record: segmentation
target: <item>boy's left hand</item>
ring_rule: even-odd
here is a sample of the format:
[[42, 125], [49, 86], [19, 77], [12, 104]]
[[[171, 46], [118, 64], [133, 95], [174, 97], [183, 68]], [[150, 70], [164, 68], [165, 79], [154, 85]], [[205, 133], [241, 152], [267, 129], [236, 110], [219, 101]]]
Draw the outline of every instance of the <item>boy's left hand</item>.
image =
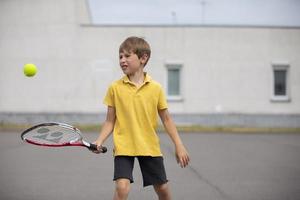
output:
[[186, 167], [188, 164], [190, 160], [188, 153], [184, 146], [185, 145], [180, 144], [182, 145], [176, 145], [175, 150], [176, 155], [177, 163], [179, 163], [182, 168]]

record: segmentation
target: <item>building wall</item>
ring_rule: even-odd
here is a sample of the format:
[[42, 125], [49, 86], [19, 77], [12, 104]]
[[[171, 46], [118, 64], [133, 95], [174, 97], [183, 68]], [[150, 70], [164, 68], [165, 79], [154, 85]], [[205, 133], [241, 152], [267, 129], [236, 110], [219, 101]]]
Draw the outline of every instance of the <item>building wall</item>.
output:
[[[0, 1], [0, 96], [0, 113], [104, 113], [106, 109], [102, 102], [107, 86], [122, 75], [118, 65], [118, 46], [127, 37], [133, 35], [145, 37], [152, 47], [152, 55], [146, 69], [155, 80], [159, 81], [166, 89], [167, 77], [166, 63], [182, 63], [182, 101], [169, 101], [170, 111], [174, 114], [263, 114], [300, 115], [300, 29], [235, 27], [104, 27], [91, 25], [86, 1], [82, 0], [29, 0], [25, 1], [11, 0]], [[271, 101], [273, 82], [272, 63], [286, 63], [290, 64], [289, 83], [291, 101], [287, 102], [275, 102]], [[38, 68], [38, 74], [32, 78], [24, 77], [22, 70], [24, 63], [35, 63]]]

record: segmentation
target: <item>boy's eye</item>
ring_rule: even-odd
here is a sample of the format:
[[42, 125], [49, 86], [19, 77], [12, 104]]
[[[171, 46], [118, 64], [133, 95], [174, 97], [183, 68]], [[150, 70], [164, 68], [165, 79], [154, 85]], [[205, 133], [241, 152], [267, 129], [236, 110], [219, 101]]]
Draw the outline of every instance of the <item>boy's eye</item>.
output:
[[121, 59], [125, 57], [125, 58], [129, 58], [132, 54], [128, 53], [123, 53], [119, 55], [119, 59]]

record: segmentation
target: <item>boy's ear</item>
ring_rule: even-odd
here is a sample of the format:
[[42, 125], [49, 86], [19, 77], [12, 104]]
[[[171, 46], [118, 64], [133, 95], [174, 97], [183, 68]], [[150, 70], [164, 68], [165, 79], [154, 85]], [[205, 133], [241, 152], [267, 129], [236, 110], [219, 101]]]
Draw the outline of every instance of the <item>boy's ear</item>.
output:
[[141, 58], [140, 57], [141, 64], [143, 64], [147, 63], [147, 62], [149, 58], [150, 57], [146, 54], [143, 54]]

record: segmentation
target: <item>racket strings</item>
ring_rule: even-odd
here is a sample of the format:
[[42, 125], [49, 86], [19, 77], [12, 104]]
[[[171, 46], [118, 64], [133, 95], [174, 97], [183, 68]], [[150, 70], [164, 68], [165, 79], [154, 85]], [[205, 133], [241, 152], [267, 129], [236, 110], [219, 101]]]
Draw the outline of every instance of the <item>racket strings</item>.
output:
[[74, 130], [69, 128], [58, 126], [42, 126], [31, 130], [24, 135], [24, 138], [32, 141], [36, 143], [53, 145], [57, 145], [67, 143], [71, 141], [79, 140], [82, 137]]

